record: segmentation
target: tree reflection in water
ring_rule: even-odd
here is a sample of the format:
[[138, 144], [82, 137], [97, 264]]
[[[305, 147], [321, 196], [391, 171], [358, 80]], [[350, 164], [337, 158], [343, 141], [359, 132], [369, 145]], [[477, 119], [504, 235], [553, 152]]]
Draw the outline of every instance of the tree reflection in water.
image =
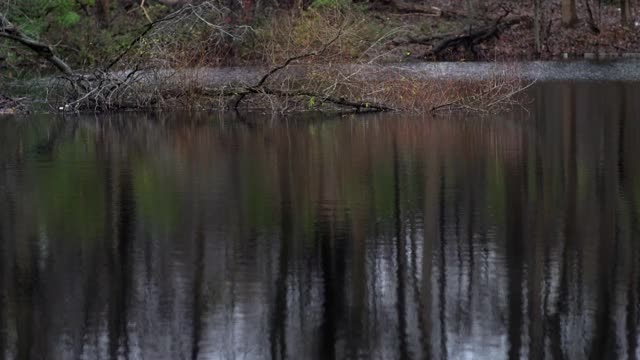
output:
[[622, 84], [547, 84], [536, 87], [530, 115], [516, 113], [492, 119], [449, 117], [422, 120], [402, 115], [332, 119], [246, 120], [222, 119], [206, 114], [155, 115], [133, 114], [91, 119], [57, 120], [49, 116], [34, 116], [28, 120], [6, 120], [0, 123], [0, 347], [7, 358], [347, 358], [635, 358], [638, 344], [640, 165], [633, 157], [640, 149], [639, 105], [628, 100], [639, 95], [638, 87]]

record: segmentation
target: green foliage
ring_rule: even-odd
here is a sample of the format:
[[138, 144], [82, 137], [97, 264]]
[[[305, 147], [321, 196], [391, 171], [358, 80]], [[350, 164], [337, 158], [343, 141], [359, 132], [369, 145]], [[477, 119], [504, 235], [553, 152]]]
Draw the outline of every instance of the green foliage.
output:
[[316, 102], [315, 97], [310, 97], [308, 101], [308, 108], [314, 108], [316, 104]]
[[89, 4], [95, 2], [92, 0], [88, 1], [80, 0], [25, 0], [16, 3], [8, 9], [8, 15], [12, 21], [16, 23], [21, 29], [32, 36], [38, 37], [53, 25], [57, 24], [67, 28], [77, 24], [80, 20], [79, 12], [82, 6], [92, 6]]
[[[98, 19], [97, 0], [15, 0], [3, 9], [7, 17], [28, 36], [55, 45], [55, 51], [75, 68], [104, 65], [116, 56], [148, 22], [141, 11], [129, 12], [116, 1], [111, 2], [111, 16], [105, 20]], [[2, 52], [9, 54], [4, 56], [6, 63], [13, 68], [29, 67], [33, 70], [33, 54], [27, 51], [21, 51], [21, 47], [15, 47]], [[163, 5], [154, 4], [146, 7], [151, 17], [158, 18], [164, 16], [169, 9]]]
[[58, 20], [61, 25], [65, 27], [70, 27], [76, 24], [80, 21], [80, 17], [76, 12], [72, 11], [68, 11], [58, 16]]
[[316, 9], [343, 9], [348, 7], [352, 4], [350, 0], [314, 0], [311, 5], [310, 7]]

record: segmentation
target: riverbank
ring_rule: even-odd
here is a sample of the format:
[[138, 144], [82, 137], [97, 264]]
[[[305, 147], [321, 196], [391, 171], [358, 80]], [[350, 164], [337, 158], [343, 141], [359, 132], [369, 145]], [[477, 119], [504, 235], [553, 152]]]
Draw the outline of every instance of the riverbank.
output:
[[[458, 69], [447, 69], [446, 64], [417, 64], [369, 65], [355, 64], [317, 65], [313, 64], [291, 65], [284, 67], [235, 67], [115, 72], [90, 80], [82, 80], [82, 89], [74, 86], [81, 81], [72, 82], [67, 78], [53, 77], [12, 83], [13, 95], [29, 98], [31, 103], [47, 106], [45, 111], [116, 111], [134, 109], [165, 109], [186, 108], [214, 110], [265, 111], [275, 113], [286, 113], [306, 111], [343, 112], [363, 112], [396, 111], [422, 113], [445, 110], [460, 109], [482, 112], [495, 112], [506, 106], [517, 104], [519, 95], [536, 79], [524, 79], [518, 73], [517, 67], [506, 63], [484, 72], [481, 76], [471, 76], [472, 71], [458, 71], [463, 67], [472, 65], [461, 63]], [[425, 67], [426, 65], [443, 65], [438, 72]], [[69, 101], [72, 91], [83, 91], [75, 94]]]
[[[478, 3], [462, 12], [452, 1], [440, 0], [425, 8], [415, 3], [393, 4], [345, 2], [315, 2], [299, 12], [277, 10], [260, 20], [230, 21], [226, 16], [234, 12], [207, 1], [188, 4], [168, 13], [158, 12], [148, 25], [116, 47], [112, 55], [91, 66], [81, 66], [79, 57], [69, 55], [62, 47], [50, 45], [30, 36], [29, 32], [3, 18], [3, 31], [64, 73], [63, 77], [45, 81], [34, 93], [45, 92], [45, 101], [50, 108], [65, 111], [115, 111], [129, 109], [179, 107], [198, 107], [222, 109], [268, 109], [275, 112], [314, 110], [393, 111], [427, 112], [442, 109], [460, 108], [477, 111], [493, 111], [504, 103], [512, 104], [515, 96], [545, 73], [532, 69], [542, 63], [514, 63], [520, 59], [593, 58], [640, 55], [635, 24], [618, 25], [613, 21], [615, 8], [606, 4], [599, 8], [598, 21], [578, 22], [571, 27], [563, 26], [554, 11], [560, 5], [556, 2], [547, 2], [541, 13], [524, 4]], [[606, 79], [612, 78], [609, 66], [583, 70], [590, 75], [594, 70]], [[555, 63], [560, 75], [576, 63]], [[470, 70], [458, 64], [474, 60]], [[628, 74], [620, 74], [621, 80], [629, 79]], [[425, 63], [434, 60], [450, 62]]]
[[[413, 112], [427, 111], [444, 103], [468, 84], [475, 84], [474, 90], [487, 89], [491, 82], [511, 80], [512, 90], [515, 86], [524, 87], [534, 82], [554, 82], [561, 81], [584, 82], [640, 82], [640, 68], [634, 59], [620, 59], [603, 61], [589, 60], [505, 62], [415, 62], [380, 65], [347, 64], [327, 65], [289, 65], [285, 73], [274, 76], [268, 85], [316, 83], [315, 88], [321, 95], [322, 87], [317, 79], [323, 74], [331, 74], [332, 79], [341, 79], [344, 85], [353, 88], [358, 84], [367, 83], [371, 93], [376, 86], [380, 92], [368, 99], [386, 102], [390, 100], [389, 91], [405, 97], [405, 106], [400, 108]], [[233, 98], [233, 89], [247, 88], [257, 83], [270, 69], [266, 67], [208, 67], [196, 69], [160, 70], [138, 73], [137, 85], [133, 87], [138, 108], [167, 108], [228, 109]], [[52, 90], [63, 84], [56, 76], [22, 81], [13, 81], [4, 85], [5, 95], [23, 99], [21, 109], [35, 111], [56, 111], [65, 105], [63, 98], [55, 98]], [[283, 112], [346, 110], [322, 101], [322, 95], [314, 98], [306, 96], [285, 97], [261, 93], [244, 99], [240, 110], [255, 110]], [[397, 92], [399, 84], [412, 87], [412, 91]], [[5, 112], [14, 112], [17, 108], [5, 104]], [[124, 80], [130, 72], [113, 73]], [[407, 106], [408, 100], [420, 102], [420, 105]], [[129, 104], [128, 108], [135, 108], [136, 104]]]

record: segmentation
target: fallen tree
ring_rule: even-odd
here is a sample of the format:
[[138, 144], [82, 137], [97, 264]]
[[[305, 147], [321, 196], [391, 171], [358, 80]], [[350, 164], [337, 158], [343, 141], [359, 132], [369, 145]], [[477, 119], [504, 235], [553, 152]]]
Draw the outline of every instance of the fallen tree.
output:
[[[212, 87], [192, 69], [194, 79], [188, 79], [189, 69], [167, 69], [164, 57], [174, 53], [166, 47], [177, 46], [175, 33], [182, 31], [194, 31], [194, 26], [202, 26], [201, 32], [209, 37], [206, 45], [223, 48], [231, 41], [240, 41], [253, 30], [245, 26], [236, 26], [224, 23], [229, 11], [213, 2], [204, 2], [198, 5], [187, 5], [163, 18], [150, 23], [132, 41], [106, 68], [83, 72], [74, 71], [55, 55], [51, 46], [28, 39], [2, 16], [2, 32], [12, 35], [11, 39], [31, 48], [40, 56], [48, 60], [62, 72], [49, 93], [48, 102], [60, 110], [76, 112], [86, 110], [98, 112], [134, 108], [173, 106], [179, 101], [185, 106], [202, 105], [208, 107], [226, 108], [231, 110], [266, 108], [279, 112], [299, 110], [334, 110], [360, 112], [403, 111], [426, 112], [453, 108], [495, 110], [512, 99], [521, 87], [521, 82], [514, 76], [495, 77], [491, 83], [426, 79], [406, 69], [381, 66], [361, 65], [345, 66], [331, 64], [331, 58], [325, 58], [328, 49], [337, 45], [349, 30], [349, 23], [343, 21], [324, 33], [332, 37], [315, 46], [304, 50], [269, 67], [254, 82], [230, 82]], [[292, 66], [306, 61], [304, 71], [298, 72]], [[483, 36], [489, 36], [500, 30], [488, 29]], [[496, 27], [511, 21], [497, 21]]]
[[510, 28], [530, 19], [526, 16], [521, 16], [509, 17], [509, 12], [504, 12], [506, 13], [488, 25], [483, 25], [476, 28], [466, 29], [461, 32], [438, 34], [407, 34], [390, 41], [393, 46], [398, 46], [412, 44], [426, 45], [432, 47], [424, 54], [424, 58], [439, 59], [446, 50], [462, 47], [477, 57], [476, 46], [482, 43], [498, 37], [504, 32]]
[[438, 58], [445, 50], [462, 46], [473, 54], [478, 55], [474, 47], [481, 43], [497, 37], [508, 28], [520, 23], [529, 17], [523, 16], [518, 17], [507, 18], [501, 17], [496, 20], [494, 24], [460, 34], [448, 36], [441, 39], [430, 51], [425, 54], [425, 57], [431, 57]]

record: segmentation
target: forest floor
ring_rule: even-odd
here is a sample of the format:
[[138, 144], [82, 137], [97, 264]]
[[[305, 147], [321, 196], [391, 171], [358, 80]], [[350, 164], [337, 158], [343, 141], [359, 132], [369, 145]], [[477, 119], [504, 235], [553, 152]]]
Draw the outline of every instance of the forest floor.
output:
[[[475, 10], [477, 15], [472, 19], [468, 19], [466, 10], [454, 2], [446, 0], [437, 0], [431, 3], [442, 12], [440, 16], [410, 12], [401, 13], [384, 10], [378, 13], [370, 12], [371, 20], [385, 22], [387, 26], [405, 27], [408, 31], [386, 43], [389, 49], [396, 48], [396, 58], [404, 56], [414, 60], [467, 61], [510, 61], [599, 58], [640, 57], [640, 16], [632, 17], [629, 26], [622, 26], [620, 20], [620, 10], [617, 6], [604, 5], [599, 9], [592, 9], [596, 30], [588, 22], [589, 16], [584, 1], [578, 1], [578, 16], [580, 20], [571, 29], [561, 25], [559, 1], [544, 2], [547, 7], [542, 15], [541, 34], [542, 50], [538, 53], [535, 48], [532, 2], [510, 2], [508, 8], [504, 7], [504, 2], [492, 0], [484, 1], [481, 8]], [[501, 28], [498, 32], [473, 46], [473, 50], [463, 45], [449, 48], [436, 56], [430, 54], [440, 39], [432, 39], [439, 34], [463, 35], [514, 18], [522, 19], [515, 24]]]

